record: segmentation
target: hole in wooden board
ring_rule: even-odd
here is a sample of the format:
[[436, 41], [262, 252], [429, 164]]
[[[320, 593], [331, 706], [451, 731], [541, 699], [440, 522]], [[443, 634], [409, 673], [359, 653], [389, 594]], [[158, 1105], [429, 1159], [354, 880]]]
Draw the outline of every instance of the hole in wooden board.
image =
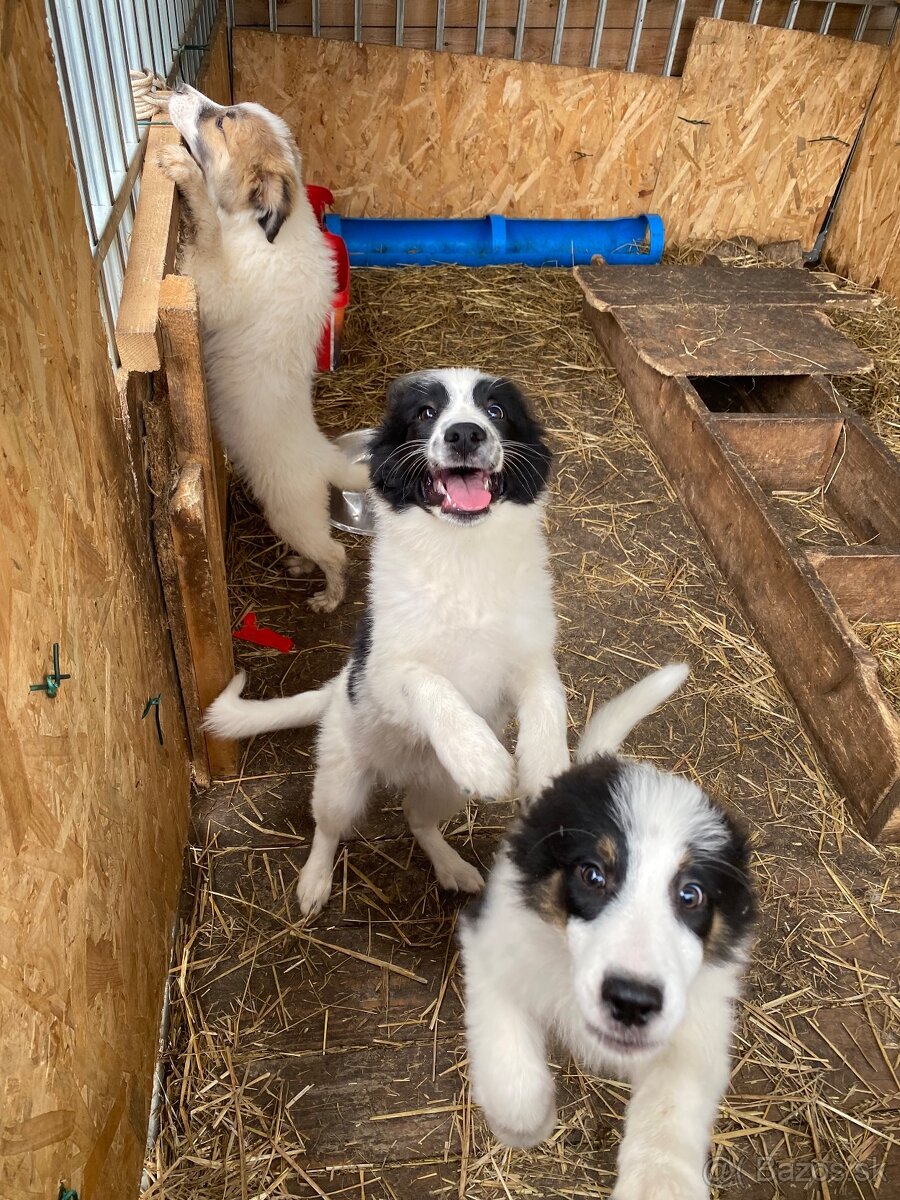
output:
[[820, 387], [811, 383], [810, 377], [805, 375], [784, 376], [780, 375], [760, 376], [718, 376], [690, 377], [690, 381], [705, 407], [711, 412], [718, 414], [744, 413], [749, 414], [810, 414], [835, 412], [837, 407]]

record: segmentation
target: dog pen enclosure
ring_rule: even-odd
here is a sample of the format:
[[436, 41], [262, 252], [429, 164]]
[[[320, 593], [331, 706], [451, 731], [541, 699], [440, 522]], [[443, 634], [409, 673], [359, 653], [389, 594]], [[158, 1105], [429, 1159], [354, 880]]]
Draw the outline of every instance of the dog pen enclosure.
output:
[[[354, 557], [355, 594], [337, 624], [310, 619], [266, 563], [272, 545], [239, 492], [225, 537], [225, 478], [208, 429], [192, 282], [173, 275], [178, 203], [152, 160], [173, 129], [130, 127], [120, 66], [169, 71], [178, 59], [214, 99], [256, 100], [286, 116], [304, 153], [306, 181], [330, 187], [345, 215], [578, 217], [661, 212], [671, 244], [687, 248], [739, 237], [809, 255], [900, 304], [900, 44], [896, 3], [583, 3], [242, 0], [221, 9], [169, 6], [145, 48], [123, 5], [67, 6], [24, 1], [0, 15], [4, 376], [0, 423], [4, 484], [0, 497], [3, 689], [0, 737], [2, 879], [0, 1189], [6, 1196], [55, 1197], [61, 1182], [87, 1200], [135, 1193], [144, 1156], [160, 1011], [182, 878], [186, 919], [176, 962], [177, 1052], [160, 1114], [167, 1133], [145, 1181], [152, 1196], [606, 1194], [612, 1176], [591, 1162], [610, 1150], [613, 1107], [576, 1074], [567, 1078], [571, 1118], [551, 1154], [511, 1161], [492, 1156], [465, 1095], [450, 905], [437, 899], [414, 862], [406, 892], [397, 883], [409, 857], [387, 819], [361, 858], [345, 857], [339, 913], [326, 927], [300, 932], [285, 896], [308, 830], [297, 816], [307, 796], [308, 743], [277, 742], [242, 754], [203, 740], [198, 714], [231, 671], [230, 625], [252, 604], [299, 638], [289, 673], [274, 659], [251, 660], [273, 690], [328, 676], [349, 638], [363, 560]], [[807, 1159], [845, 1171], [821, 1196], [893, 1195], [897, 1188], [894, 859], [861, 839], [739, 612], [663, 483], [588, 330], [575, 331], [578, 297], [565, 279], [498, 272], [478, 278], [446, 269], [431, 277], [359, 276], [345, 372], [320, 381], [323, 423], [339, 430], [371, 423], [388, 377], [442, 356], [462, 361], [473, 346], [487, 368], [519, 375], [539, 399], [559, 456], [554, 545], [560, 568], [565, 674], [576, 717], [649, 654], [689, 654], [700, 680], [684, 717], [660, 717], [639, 750], [728, 792], [759, 834], [764, 917], [758, 1003], [750, 1003], [722, 1148], [752, 1144], [758, 1162], [790, 1160], [798, 1196]], [[866, 416], [897, 453], [896, 340], [872, 337], [879, 369]], [[821, 489], [781, 490], [775, 501], [803, 530], [831, 531]], [[864, 632], [883, 664], [897, 660], [896, 612], [888, 605]], [[102, 59], [88, 33], [99, 14], [117, 23], [107, 42], [142, 56]], [[189, 834], [189, 774], [224, 780], [198, 800]], [[55, 644], [63, 677], [56, 695], [28, 690], [50, 674]], [[491, 819], [472, 844], [487, 858], [498, 824]], [[741, 1196], [779, 1194], [742, 1174]], [[839, 318], [852, 337], [867, 336], [863, 315]], [[287, 935], [301, 970], [284, 975]], [[81, 67], [66, 53], [83, 36]], [[840, 381], [852, 404], [861, 384]]]

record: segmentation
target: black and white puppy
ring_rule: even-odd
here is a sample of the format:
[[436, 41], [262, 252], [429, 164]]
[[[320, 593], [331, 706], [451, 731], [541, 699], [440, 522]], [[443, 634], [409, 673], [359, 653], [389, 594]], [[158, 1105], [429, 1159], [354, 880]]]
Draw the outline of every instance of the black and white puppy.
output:
[[372, 444], [370, 466], [375, 524], [367, 607], [344, 671], [318, 691], [263, 702], [240, 699], [243, 677], [238, 676], [208, 710], [207, 728], [223, 737], [241, 736], [318, 722], [317, 766], [312, 799], [316, 828], [310, 855], [299, 877], [298, 896], [303, 913], [314, 913], [329, 899], [335, 850], [362, 817], [370, 792], [379, 783], [402, 789], [410, 828], [446, 889], [476, 892], [484, 885], [480, 873], [445, 842], [439, 827], [475, 795], [494, 801], [515, 791], [515, 763], [498, 738], [512, 714], [518, 718], [518, 791], [533, 798], [568, 764], [565, 696], [555, 661], [556, 624], [544, 526], [544, 500], [551, 454], [521, 392], [506, 380], [463, 368], [422, 372], [399, 379], [390, 387], [386, 417]]
[[727, 814], [693, 782], [614, 755], [631, 728], [667, 698], [687, 678], [687, 667], [671, 666], [654, 673], [606, 705], [591, 721], [578, 749], [577, 764], [554, 781], [515, 826], [500, 849], [480, 905], [462, 928], [470, 1081], [494, 1135], [506, 1145], [528, 1147], [547, 1139], [556, 1125], [555, 1084], [547, 1062], [547, 1039], [560, 1044], [588, 1072], [617, 1074], [634, 1084], [619, 1155], [615, 1200], [708, 1200], [704, 1175], [711, 1130], [728, 1078], [733, 1003], [748, 954], [755, 908], [745, 839]]

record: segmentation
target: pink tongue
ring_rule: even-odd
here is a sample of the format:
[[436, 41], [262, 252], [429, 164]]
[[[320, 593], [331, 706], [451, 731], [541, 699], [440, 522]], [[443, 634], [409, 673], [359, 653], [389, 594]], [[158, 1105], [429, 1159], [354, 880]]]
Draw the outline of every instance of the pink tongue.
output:
[[458, 510], [468, 512], [477, 512], [486, 509], [491, 503], [491, 493], [487, 485], [487, 476], [480, 471], [465, 475], [449, 473], [444, 477], [443, 481], [450, 503]]

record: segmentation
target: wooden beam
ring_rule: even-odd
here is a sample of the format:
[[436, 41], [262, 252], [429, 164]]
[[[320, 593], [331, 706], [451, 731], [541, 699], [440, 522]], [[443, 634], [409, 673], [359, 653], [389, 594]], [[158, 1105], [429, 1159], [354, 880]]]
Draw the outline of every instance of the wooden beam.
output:
[[808, 559], [819, 577], [849, 619], [874, 622], [900, 622], [900, 548], [884, 549], [860, 546], [808, 552]]
[[897, 459], [858, 416], [848, 413], [845, 420], [846, 445], [838, 447], [834, 467], [825, 494], [826, 503], [847, 526], [860, 542], [870, 543], [877, 539], [884, 546], [900, 546], [900, 464]]
[[880, 688], [875, 660], [853, 632], [842, 612], [805, 559], [793, 556], [791, 543], [767, 510], [766, 497], [730, 447], [686, 378], [662, 378], [639, 357], [612, 315], [585, 305], [585, 316], [624, 383], [630, 401], [679, 496], [700, 529], [789, 692], [817, 748], [856, 811], [868, 836], [900, 841], [900, 719]]
[[167, 123], [152, 125], [149, 131], [141, 184], [115, 332], [117, 346], [122, 367], [129, 371], [150, 372], [160, 369], [160, 353], [157, 341], [157, 330], [160, 287], [163, 277], [174, 265], [179, 219], [179, 206], [175, 185], [157, 167], [157, 155], [162, 146], [179, 143], [180, 135], [174, 127]]
[[[194, 281], [190, 277], [167, 275], [159, 289], [159, 340], [169, 399], [169, 417], [174, 455], [180, 475], [170, 510], [181, 603], [189, 635], [191, 663], [185, 670], [192, 669], [201, 713], [234, 674], [233, 650], [224, 555], [223, 515], [216, 464], [222, 457], [211, 432], [201, 342], [198, 298]], [[207, 754], [212, 777], [234, 770], [234, 750], [206, 739]]]
[[[223, 454], [215, 442], [211, 429], [202, 351], [198, 296], [194, 280], [187, 276], [167, 275], [159, 287], [159, 342], [166, 374], [176, 458], [180, 467], [194, 461], [203, 465], [205, 494], [218, 497], [217, 460]], [[221, 554], [224, 541], [218, 499], [209, 530]], [[225, 577], [224, 560], [220, 569], [223, 582]]]
[[792, 416], [744, 415], [710, 416], [715, 429], [754, 477], [763, 490], [793, 490], [804, 491], [819, 486], [824, 482], [844, 425], [842, 416]]
[[[218, 573], [209, 553], [212, 538], [211, 523], [217, 523], [215, 494], [206, 490], [203, 464], [191, 462], [183, 468], [169, 504], [169, 515], [180, 591], [189, 637], [200, 706], [203, 712], [233, 676], [234, 669], [228, 609], [222, 606]], [[238, 755], [234, 742], [206, 737], [206, 750], [213, 778], [234, 774]]]

